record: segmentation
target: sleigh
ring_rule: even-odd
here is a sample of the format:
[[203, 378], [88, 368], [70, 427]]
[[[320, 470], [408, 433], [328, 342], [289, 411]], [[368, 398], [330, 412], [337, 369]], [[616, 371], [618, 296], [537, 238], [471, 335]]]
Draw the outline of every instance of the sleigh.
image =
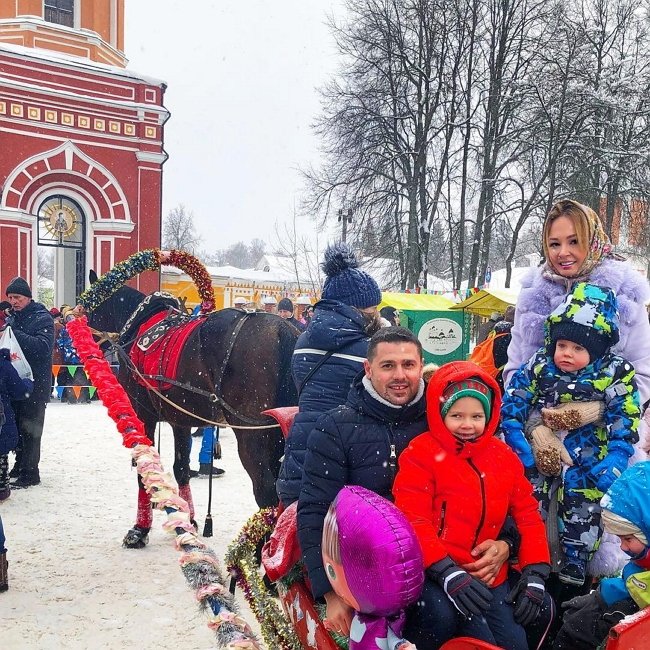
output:
[[[302, 568], [300, 560], [301, 555], [297, 537], [297, 502], [280, 514], [270, 538], [262, 550], [261, 563], [268, 579], [275, 584], [282, 608], [302, 646], [305, 650], [310, 649], [335, 650], [340, 647], [324, 626], [316, 604], [313, 599], [306, 575]], [[280, 427], [285, 440], [298, 410], [297, 406], [266, 410], [263, 414], [275, 417]]]
[[[300, 561], [301, 554], [298, 543], [296, 519], [297, 503], [281, 512], [279, 508], [262, 509], [252, 517], [228, 551], [226, 562], [237, 583], [242, 589], [261, 626], [263, 636], [269, 647], [285, 650], [336, 650], [347, 647], [347, 640], [341, 636], [339, 645], [324, 625], [317, 605], [313, 600], [305, 572]], [[283, 407], [262, 412], [276, 419], [285, 439], [299, 407]], [[265, 539], [261, 554], [261, 567], [258, 566], [257, 550]]]

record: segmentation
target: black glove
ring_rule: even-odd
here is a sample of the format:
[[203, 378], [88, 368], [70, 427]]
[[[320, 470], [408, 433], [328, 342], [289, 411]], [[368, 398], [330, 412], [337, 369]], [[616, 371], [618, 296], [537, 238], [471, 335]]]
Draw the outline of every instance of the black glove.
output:
[[603, 605], [602, 601], [598, 596], [597, 592], [590, 592], [588, 594], [577, 596], [561, 604], [561, 608], [566, 611], [567, 614], [572, 614], [588, 606], [591, 608], [596, 607], [602, 609]]
[[523, 626], [530, 624], [538, 617], [545, 595], [545, 582], [550, 573], [550, 565], [541, 563], [526, 566], [517, 584], [510, 592], [505, 601], [514, 605], [514, 617], [516, 622]]
[[11, 361], [10, 350], [7, 348], [1, 348], [0, 351], [0, 359], [3, 360]]
[[483, 614], [488, 608], [493, 596], [489, 589], [485, 585], [458, 566], [449, 556], [427, 567], [426, 575], [439, 584], [458, 611], [466, 617]]

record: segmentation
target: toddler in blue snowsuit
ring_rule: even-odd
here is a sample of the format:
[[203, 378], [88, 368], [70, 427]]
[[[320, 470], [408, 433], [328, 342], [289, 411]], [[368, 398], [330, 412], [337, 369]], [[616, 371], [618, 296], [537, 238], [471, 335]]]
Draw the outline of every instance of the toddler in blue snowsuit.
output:
[[[613, 482], [627, 467], [637, 441], [640, 412], [639, 398], [632, 364], [608, 351], [618, 340], [618, 313], [615, 295], [612, 290], [583, 282], [576, 284], [573, 290], [548, 318], [545, 325], [545, 346], [514, 374], [504, 394], [501, 425], [506, 441], [519, 456], [534, 487], [542, 516], [546, 519], [554, 485], [553, 475], [562, 474], [558, 494], [558, 529], [565, 560], [559, 574], [560, 581], [581, 586], [586, 580], [586, 565], [599, 545], [602, 534], [599, 500]], [[561, 432], [563, 439], [540, 422], [527, 436], [526, 423], [530, 415], [544, 408], [577, 402], [581, 403], [602, 401], [604, 407], [601, 420]], [[558, 455], [557, 471], [549, 470], [546, 456], [553, 447]]]

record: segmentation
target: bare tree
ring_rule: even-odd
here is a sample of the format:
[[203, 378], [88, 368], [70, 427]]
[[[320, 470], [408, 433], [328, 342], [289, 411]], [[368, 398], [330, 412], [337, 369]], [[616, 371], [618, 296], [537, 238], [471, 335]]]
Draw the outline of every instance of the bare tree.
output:
[[254, 267], [266, 251], [266, 244], [262, 239], [253, 238], [248, 245], [242, 241], [237, 242], [226, 248], [209, 253], [205, 251], [201, 251], [198, 256], [203, 261], [208, 264], [215, 265], [230, 265], [238, 268], [245, 269]]
[[183, 204], [179, 204], [178, 206], [170, 210], [163, 219], [162, 228], [162, 246], [166, 249], [172, 249], [183, 250], [193, 254], [200, 240], [195, 229], [194, 218], [193, 212], [186, 209]]
[[41, 246], [37, 248], [37, 261], [38, 277], [39, 285], [42, 279], [54, 280], [54, 249], [51, 247], [45, 247]]
[[611, 233], [626, 231], [621, 221], [649, 213], [650, 193], [650, 47], [647, 0], [642, 11], [634, 0], [349, 0], [347, 22], [332, 25], [341, 57], [341, 73], [322, 90], [324, 108], [314, 127], [323, 144], [323, 165], [305, 171], [309, 192], [305, 208], [324, 219], [341, 206], [355, 210], [351, 236], [365, 255], [397, 259], [402, 288], [415, 286], [431, 269], [459, 286], [462, 280], [479, 285], [488, 265], [508, 267], [508, 284], [513, 265], [534, 249], [533, 234], [552, 203], [563, 195], [578, 198], [602, 214]]
[[287, 260], [287, 270], [291, 270], [300, 292], [307, 290], [321, 292], [324, 279], [320, 265], [321, 254], [318, 231], [310, 237], [298, 233], [296, 212], [294, 212], [291, 222], [282, 224], [275, 223], [275, 233], [274, 252], [279, 256]]

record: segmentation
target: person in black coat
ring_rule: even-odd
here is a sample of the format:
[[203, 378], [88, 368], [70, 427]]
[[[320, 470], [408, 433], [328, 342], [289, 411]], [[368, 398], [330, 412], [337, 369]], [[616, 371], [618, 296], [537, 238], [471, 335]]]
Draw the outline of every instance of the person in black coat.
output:
[[33, 382], [29, 379], [21, 379], [11, 362], [9, 350], [3, 347], [0, 351], [0, 411], [1, 415], [0, 420], [0, 501], [6, 500], [10, 495], [10, 489], [8, 475], [8, 453], [16, 448], [19, 437], [12, 402], [23, 400], [33, 391]]
[[380, 328], [377, 306], [381, 301], [381, 292], [375, 280], [359, 268], [354, 253], [344, 244], [336, 244], [325, 251], [323, 269], [327, 276], [320, 301], [316, 303], [314, 317], [305, 332], [298, 338], [292, 360], [292, 372], [299, 396], [299, 410], [286, 441], [284, 456], [276, 486], [279, 499], [286, 507], [298, 499], [302, 476], [302, 470], [308, 436], [320, 416], [327, 411], [344, 403], [353, 380], [362, 368], [367, 353], [369, 337]]
[[11, 306], [11, 311], [6, 323], [11, 327], [27, 361], [31, 366], [34, 377], [34, 385], [33, 390], [27, 399], [12, 403], [15, 414], [20, 438], [16, 456], [16, 463], [10, 474], [15, 480], [11, 485], [15, 488], [24, 488], [40, 483], [39, 467], [42, 435], [46, 407], [51, 393], [51, 363], [54, 340], [54, 322], [52, 316], [44, 305], [33, 300], [31, 290], [27, 282], [20, 276], [10, 282], [6, 289], [6, 296]]
[[278, 315], [285, 320], [293, 325], [302, 333], [306, 328], [305, 325], [295, 318], [294, 313], [294, 307], [292, 301], [288, 298], [285, 297], [280, 300], [278, 304]]

